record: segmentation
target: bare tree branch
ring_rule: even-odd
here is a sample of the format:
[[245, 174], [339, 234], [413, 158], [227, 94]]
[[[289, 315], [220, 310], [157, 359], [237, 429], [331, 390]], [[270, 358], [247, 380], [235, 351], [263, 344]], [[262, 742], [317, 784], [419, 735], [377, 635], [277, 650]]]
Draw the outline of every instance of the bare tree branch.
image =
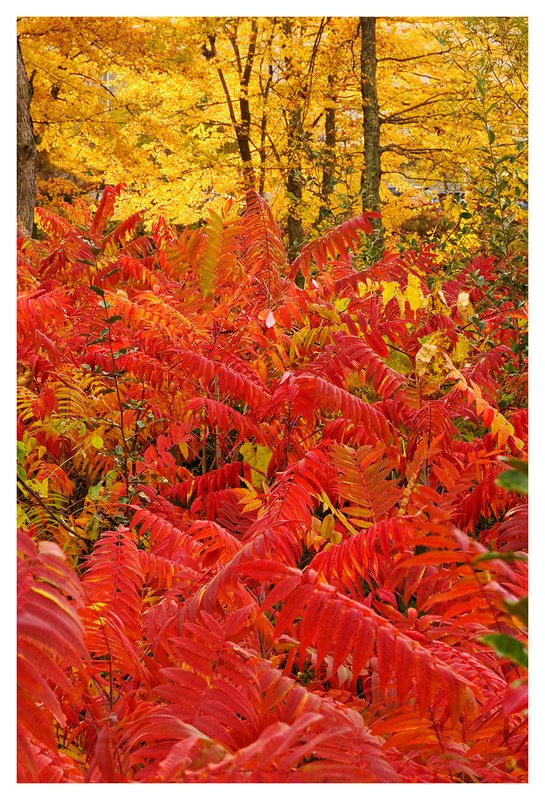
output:
[[451, 47], [446, 49], [438, 51], [434, 51], [413, 56], [403, 57], [386, 56], [381, 58], [377, 58], [377, 62], [389, 61], [400, 62], [404, 62], [416, 60], [426, 58], [433, 56], [440, 55], [450, 52], [453, 48]]
[[452, 97], [452, 92], [442, 92], [411, 106], [407, 106], [406, 108], [387, 116], [381, 116], [381, 124], [393, 124], [396, 120], [401, 119], [402, 121], [404, 114], [422, 107], [437, 103], [441, 98], [448, 97]]

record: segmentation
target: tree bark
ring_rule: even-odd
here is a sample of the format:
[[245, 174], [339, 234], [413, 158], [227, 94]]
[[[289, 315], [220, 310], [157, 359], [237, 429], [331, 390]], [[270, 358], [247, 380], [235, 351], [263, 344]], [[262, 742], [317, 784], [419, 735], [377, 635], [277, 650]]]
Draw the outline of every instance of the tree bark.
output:
[[[304, 83], [301, 75], [295, 74], [292, 57], [287, 52], [284, 57], [285, 80], [287, 85], [292, 84], [292, 99], [293, 105], [287, 120], [287, 135], [288, 141], [286, 187], [288, 202], [288, 217], [287, 222], [288, 244], [288, 255], [290, 259], [296, 258], [302, 245], [303, 235], [300, 207], [302, 200], [303, 176], [302, 172], [303, 114]], [[284, 32], [289, 40], [292, 35], [292, 20], [288, 18], [283, 23]]]
[[[226, 98], [229, 114], [233, 127], [242, 164], [242, 174], [245, 189], [254, 189], [256, 181], [252, 160], [250, 145], [251, 113], [248, 97], [248, 87], [252, 70], [258, 29], [256, 20], [252, 18], [252, 28], [244, 72], [241, 71], [240, 55], [236, 38], [229, 36], [237, 61], [240, 67], [240, 86], [238, 102], [240, 115], [240, 119], [237, 119], [235, 108], [223, 70], [219, 64], [216, 68]], [[216, 42], [216, 34], [208, 34], [208, 45], [203, 46], [202, 52], [207, 60], [217, 57]]]
[[[381, 154], [380, 145], [380, 122], [377, 92], [376, 17], [360, 17], [361, 37], [361, 90], [363, 110], [364, 144], [364, 167], [361, 180], [362, 206], [363, 211], [380, 211]], [[380, 251], [384, 249], [383, 221], [379, 218], [372, 221], [375, 232], [375, 241]]]
[[272, 21], [271, 31], [265, 48], [269, 61], [267, 69], [267, 80], [263, 84], [263, 74], [261, 68], [259, 72], [259, 79], [262, 103], [262, 111], [260, 129], [260, 134], [259, 157], [260, 162], [259, 171], [259, 193], [263, 196], [265, 189], [266, 169], [267, 153], [266, 142], [268, 134], [267, 128], [268, 124], [268, 100], [274, 77], [273, 62], [273, 56], [271, 48], [274, 38], [277, 21], [274, 17]]
[[[286, 186], [288, 201], [288, 218], [287, 222], [288, 244], [288, 255], [291, 260], [297, 257], [303, 244], [304, 233], [301, 212], [304, 186], [306, 182], [304, 173], [303, 158], [308, 149], [309, 136], [305, 131], [305, 117], [309, 107], [314, 73], [319, 46], [328, 18], [322, 18], [315, 36], [306, 71], [290, 54], [288, 44], [294, 40], [293, 18], [284, 18], [283, 29], [287, 42], [281, 46], [285, 50], [284, 59], [284, 75], [285, 85], [289, 87], [289, 113], [285, 109], [286, 131], [288, 140]], [[304, 282], [303, 276], [298, 272], [295, 279], [297, 285], [302, 286]], [[300, 45], [294, 41], [295, 46]]]
[[[325, 144], [322, 168], [321, 193], [320, 192], [321, 205], [319, 210], [318, 223], [327, 217], [330, 211], [330, 198], [333, 192], [335, 186], [336, 138], [336, 111], [334, 106], [328, 106], [325, 111]], [[330, 89], [330, 93], [328, 99], [332, 102], [337, 102], [333, 88], [333, 76], [328, 74], [328, 84]]]
[[19, 41], [17, 41], [17, 215], [19, 224], [28, 235], [32, 235], [36, 200], [37, 183], [36, 174], [37, 151], [30, 109], [32, 94], [32, 84], [27, 75], [20, 48]]
[[287, 176], [286, 186], [288, 197], [288, 218], [287, 222], [288, 242], [288, 254], [290, 258], [294, 258], [298, 255], [302, 245], [303, 235], [302, 222], [300, 214], [300, 208], [302, 201], [302, 194], [303, 178], [300, 164], [295, 168], [289, 168]]

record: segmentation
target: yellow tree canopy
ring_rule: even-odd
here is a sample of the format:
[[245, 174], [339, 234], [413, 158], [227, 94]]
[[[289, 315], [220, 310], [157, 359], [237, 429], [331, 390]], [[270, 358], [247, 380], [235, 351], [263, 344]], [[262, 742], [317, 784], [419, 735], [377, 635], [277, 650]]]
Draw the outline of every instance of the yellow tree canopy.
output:
[[[19, 19], [18, 32], [26, 68], [33, 84], [32, 116], [39, 149], [42, 202], [55, 202], [59, 196], [99, 191], [103, 185], [124, 182], [128, 188], [118, 210], [125, 214], [146, 206], [177, 223], [191, 224], [203, 217], [205, 207], [219, 196], [237, 195], [250, 185], [264, 194], [280, 220], [295, 209], [305, 232], [361, 211], [360, 184], [364, 164], [358, 18], [345, 17], [233, 18], [44, 17]], [[378, 18], [376, 31], [377, 87], [379, 100], [383, 214], [388, 234], [398, 231], [427, 204], [433, 219], [432, 194], [496, 182], [495, 192], [514, 192], [513, 174], [520, 183], [526, 176], [527, 110], [527, 24], [523, 18], [450, 18]], [[492, 178], [485, 167], [505, 156], [506, 185], [498, 188], [498, 170]], [[290, 196], [290, 184], [299, 187], [297, 196]]]

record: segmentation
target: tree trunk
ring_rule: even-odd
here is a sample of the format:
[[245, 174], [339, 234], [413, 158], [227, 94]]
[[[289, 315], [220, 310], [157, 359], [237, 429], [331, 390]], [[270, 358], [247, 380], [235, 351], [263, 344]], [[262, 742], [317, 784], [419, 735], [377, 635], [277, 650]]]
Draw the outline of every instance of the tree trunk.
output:
[[[288, 205], [287, 231], [288, 235], [288, 255], [290, 260], [295, 258], [299, 253], [302, 244], [303, 234], [300, 212], [303, 185], [302, 162], [303, 129], [302, 130], [304, 83], [302, 76], [295, 72], [292, 58], [287, 52], [284, 58], [285, 78], [286, 84], [292, 86], [292, 99], [293, 105], [287, 120], [287, 131], [288, 147], [287, 156], [288, 168], [286, 176], [286, 186]], [[292, 35], [293, 29], [292, 20], [288, 18], [284, 21], [283, 28], [289, 42]], [[299, 283], [302, 276], [298, 276], [296, 282]]]
[[[377, 68], [376, 45], [376, 17], [360, 17], [361, 37], [361, 88], [364, 123], [364, 167], [361, 180], [362, 206], [363, 211], [380, 211], [381, 154], [380, 145], [380, 124], [377, 91], [376, 72]], [[381, 253], [384, 246], [382, 219], [372, 220], [375, 231], [375, 241]]]
[[303, 180], [300, 162], [294, 168], [290, 167], [287, 176], [286, 186], [288, 197], [288, 218], [287, 222], [288, 240], [288, 254], [291, 260], [298, 255], [302, 245], [303, 235], [301, 215], [302, 192]]
[[[321, 201], [319, 212], [318, 223], [327, 217], [330, 211], [330, 198], [333, 192], [335, 186], [336, 138], [336, 114], [335, 107], [329, 105], [325, 111], [325, 146], [323, 159], [321, 189], [320, 197]], [[336, 98], [333, 89], [333, 76], [329, 75], [328, 80], [330, 91], [328, 99], [332, 102], [336, 102]]]
[[[283, 31], [287, 39], [281, 48], [285, 50], [284, 59], [284, 78], [285, 86], [289, 87], [287, 105], [290, 110], [284, 109], [284, 116], [288, 143], [286, 185], [288, 200], [288, 218], [287, 222], [288, 242], [288, 255], [291, 260], [297, 257], [303, 244], [303, 224], [301, 216], [303, 191], [306, 181], [304, 173], [304, 157], [308, 158], [310, 134], [305, 131], [305, 117], [308, 111], [317, 56], [320, 43], [328, 18], [323, 17], [320, 22], [309, 57], [308, 65], [306, 69], [300, 61], [290, 55], [291, 43], [295, 47], [301, 47], [301, 41], [297, 41], [293, 24], [295, 18], [284, 18]], [[305, 283], [300, 271], [295, 278], [296, 285], [301, 286]]]
[[18, 40], [17, 45], [17, 215], [19, 224], [28, 235], [32, 235], [37, 186], [36, 175], [37, 151], [30, 111], [30, 106], [32, 94], [32, 85], [27, 76]]
[[[222, 67], [218, 64], [216, 68], [226, 99], [230, 118], [232, 123], [242, 164], [242, 174], [245, 189], [254, 189], [256, 181], [252, 160], [250, 145], [251, 113], [248, 97], [248, 87], [254, 60], [257, 31], [257, 22], [252, 19], [252, 29], [244, 72], [240, 71], [239, 107], [240, 119], [237, 118], [233, 101]], [[209, 60], [217, 57], [216, 42], [216, 33], [208, 34], [208, 44], [203, 45], [202, 52], [205, 58]], [[238, 44], [235, 38], [229, 37], [238, 62], [241, 68]]]

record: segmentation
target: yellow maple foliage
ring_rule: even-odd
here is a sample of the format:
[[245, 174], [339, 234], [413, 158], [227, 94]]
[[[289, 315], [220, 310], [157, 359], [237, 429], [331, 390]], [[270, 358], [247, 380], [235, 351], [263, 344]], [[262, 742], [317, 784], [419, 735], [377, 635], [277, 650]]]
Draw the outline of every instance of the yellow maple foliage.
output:
[[[38, 141], [41, 202], [55, 204], [77, 194], [98, 195], [105, 184], [126, 183], [127, 189], [117, 205], [120, 217], [146, 207], [180, 225], [201, 222], [207, 206], [219, 197], [239, 196], [248, 185], [264, 193], [277, 219], [300, 227], [300, 236], [327, 227], [361, 210], [361, 177], [363, 168], [361, 79], [357, 59], [360, 20], [349, 17], [149, 17], [21, 17], [17, 26], [27, 72], [33, 79], [32, 117]], [[425, 234], [447, 236], [442, 245], [445, 264], [462, 248], [472, 253], [479, 245], [486, 203], [507, 209], [505, 198], [510, 197], [509, 215], [523, 219], [525, 209], [514, 201], [515, 194], [523, 200], [526, 171], [526, 21], [522, 18], [402, 18], [377, 19], [377, 85], [380, 119], [383, 220], [389, 238]], [[460, 219], [470, 206], [472, 220]]]

